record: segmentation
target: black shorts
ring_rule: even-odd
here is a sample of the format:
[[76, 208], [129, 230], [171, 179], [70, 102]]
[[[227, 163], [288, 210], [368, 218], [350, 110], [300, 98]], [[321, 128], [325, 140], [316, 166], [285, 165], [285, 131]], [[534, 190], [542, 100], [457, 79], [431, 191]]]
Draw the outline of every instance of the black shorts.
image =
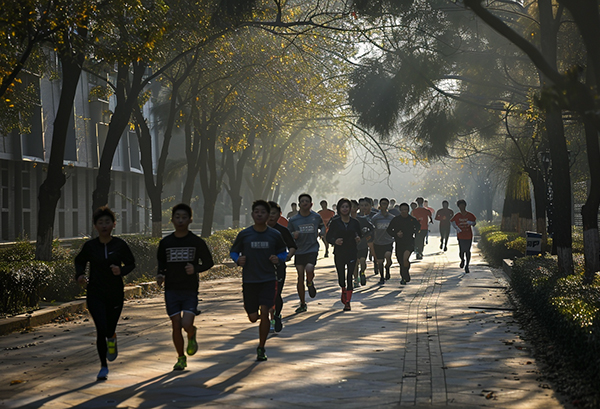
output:
[[383, 260], [385, 257], [385, 253], [390, 252], [391, 254], [393, 247], [393, 243], [392, 243], [384, 245], [380, 245], [374, 244], [375, 254], [378, 260]]
[[198, 303], [198, 293], [194, 291], [180, 290], [165, 290], [165, 301], [167, 313], [169, 317], [174, 316], [183, 312], [189, 312], [195, 314], [196, 316]]
[[458, 239], [459, 245], [459, 252], [463, 253], [466, 252], [470, 252], [472, 243], [472, 239]]
[[317, 257], [318, 253], [316, 252], [310, 252], [312, 253], [301, 254], [297, 254], [295, 255], [294, 264], [296, 266], [305, 266], [308, 264], [316, 265], [317, 263]]
[[357, 252], [357, 259], [366, 258], [368, 253], [368, 247], [363, 249], [358, 249]]
[[396, 243], [396, 257], [399, 261], [403, 260], [404, 254], [407, 250], [409, 252], [409, 256], [414, 250], [414, 244], [404, 244], [406, 243], [400, 244]]
[[269, 282], [253, 283], [243, 283], [243, 293], [244, 307], [247, 313], [248, 314], [257, 313], [260, 306], [265, 306], [269, 308], [273, 307], [275, 304], [275, 298], [277, 294], [277, 281], [267, 281]]

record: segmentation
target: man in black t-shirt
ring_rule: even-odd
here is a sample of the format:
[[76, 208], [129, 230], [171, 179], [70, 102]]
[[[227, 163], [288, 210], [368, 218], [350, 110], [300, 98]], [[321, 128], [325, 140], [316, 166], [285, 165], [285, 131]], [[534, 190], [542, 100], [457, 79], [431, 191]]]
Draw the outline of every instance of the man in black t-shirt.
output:
[[188, 338], [187, 354], [191, 356], [195, 354], [198, 348], [196, 337], [197, 329], [194, 325], [194, 319], [197, 311], [198, 299], [198, 273], [208, 270], [214, 265], [211, 254], [204, 240], [188, 230], [192, 220], [192, 210], [187, 204], [179, 204], [173, 207], [171, 220], [176, 230], [161, 240], [157, 251], [158, 265], [157, 284], [165, 283], [165, 301], [167, 312], [172, 322], [173, 340], [178, 356], [178, 361], [174, 366], [174, 370], [183, 370], [187, 365], [187, 359], [184, 353], [184, 340], [182, 334], [182, 328], [186, 331]]
[[401, 284], [404, 285], [409, 282], [411, 278], [409, 273], [410, 265], [409, 259], [410, 255], [414, 249], [415, 236], [421, 229], [421, 224], [417, 219], [409, 214], [410, 206], [406, 203], [400, 204], [400, 215], [393, 218], [387, 229], [387, 233], [395, 239], [396, 249], [396, 256], [400, 266], [401, 280]]

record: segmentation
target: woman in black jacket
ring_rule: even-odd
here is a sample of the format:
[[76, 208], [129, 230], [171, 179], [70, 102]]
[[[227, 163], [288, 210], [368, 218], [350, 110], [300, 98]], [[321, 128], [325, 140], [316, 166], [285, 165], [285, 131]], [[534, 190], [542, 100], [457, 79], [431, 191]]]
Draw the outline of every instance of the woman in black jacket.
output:
[[341, 301], [344, 305], [344, 311], [351, 311], [350, 303], [353, 290], [353, 274], [357, 260], [357, 244], [360, 240], [362, 233], [358, 220], [350, 217], [351, 201], [346, 198], [341, 198], [336, 205], [337, 209], [338, 215], [332, 219], [326, 237], [327, 241], [334, 246], [334, 259], [337, 272], [339, 285], [342, 289]]

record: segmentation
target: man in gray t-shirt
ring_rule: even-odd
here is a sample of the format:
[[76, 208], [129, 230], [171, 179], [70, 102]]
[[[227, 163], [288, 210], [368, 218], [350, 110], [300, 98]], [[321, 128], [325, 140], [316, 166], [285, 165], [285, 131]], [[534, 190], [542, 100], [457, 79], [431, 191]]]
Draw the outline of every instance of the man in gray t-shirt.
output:
[[[392, 263], [392, 259], [391, 258], [394, 240], [386, 231], [390, 223], [394, 216], [388, 212], [389, 201], [386, 197], [379, 200], [380, 212], [371, 219], [372, 224], [375, 226], [374, 241], [375, 254], [378, 265], [378, 270], [380, 274], [380, 284], [384, 284], [390, 277], [390, 270]], [[383, 270], [384, 258], [386, 262], [385, 269], [385, 279]]]

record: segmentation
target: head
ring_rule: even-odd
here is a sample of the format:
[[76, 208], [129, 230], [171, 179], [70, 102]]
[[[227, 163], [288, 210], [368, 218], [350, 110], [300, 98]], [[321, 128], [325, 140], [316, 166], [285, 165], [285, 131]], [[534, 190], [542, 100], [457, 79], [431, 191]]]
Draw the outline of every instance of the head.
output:
[[410, 207], [407, 202], [406, 204], [405, 201], [403, 204], [402, 202], [399, 206], [400, 215], [403, 217], [407, 217], [409, 215], [410, 209]]
[[280, 217], [282, 212], [280, 207], [277, 203], [273, 201], [269, 201], [268, 203], [270, 207], [269, 218], [267, 224], [272, 227], [277, 223]]
[[293, 211], [297, 211], [297, 202], [296, 204], [295, 202], [291, 204], [291, 207]]
[[411, 210], [413, 210], [417, 208], [418, 206], [416, 202], [411, 202], [410, 206]]
[[418, 206], [419, 207], [423, 207], [424, 199], [421, 197], [417, 197], [416, 200], [415, 200]]
[[363, 215], [368, 215], [371, 211], [371, 207], [372, 207], [370, 198], [365, 197], [360, 199], [359, 200], [359, 207]]
[[383, 212], [387, 211], [387, 210], [389, 206], [389, 200], [386, 198], [382, 198], [380, 199], [379, 200], [379, 206], [380, 210], [385, 211]]
[[442, 206], [445, 210], [446, 209], [449, 207], [449, 202], [447, 200], [443, 200], [442, 202]]
[[172, 216], [171, 220], [176, 230], [187, 230], [192, 221], [192, 211], [189, 205], [183, 203], [179, 203], [181, 204], [175, 205], [172, 209]]
[[261, 200], [255, 200], [252, 205], [252, 217], [254, 221], [255, 225], [261, 225], [266, 224], [269, 218], [270, 212], [270, 207], [267, 201]]
[[328, 205], [328, 204], [326, 200], [322, 200], [321, 202], [320, 200], [320, 205], [323, 210], [326, 210]]
[[430, 206], [429, 205], [428, 201], [426, 198], [423, 202], [423, 206], [426, 207]]
[[460, 210], [461, 212], [465, 210], [467, 205], [466, 201], [463, 199], [461, 199], [457, 201], [457, 206]]
[[94, 226], [100, 235], [110, 235], [112, 231], [116, 225], [116, 217], [114, 212], [110, 208], [106, 206], [102, 206], [96, 210], [93, 214], [93, 222]]
[[346, 198], [341, 198], [337, 203], [337, 213], [341, 216], [349, 216], [351, 211], [351, 207], [352, 205], [350, 200]]
[[393, 199], [390, 199], [389, 203], [389, 207], [392, 208], [396, 205], [396, 199], [392, 198]]
[[310, 210], [313, 204], [312, 201], [312, 197], [307, 193], [303, 193], [299, 195], [298, 200], [299, 206], [301, 210]]

